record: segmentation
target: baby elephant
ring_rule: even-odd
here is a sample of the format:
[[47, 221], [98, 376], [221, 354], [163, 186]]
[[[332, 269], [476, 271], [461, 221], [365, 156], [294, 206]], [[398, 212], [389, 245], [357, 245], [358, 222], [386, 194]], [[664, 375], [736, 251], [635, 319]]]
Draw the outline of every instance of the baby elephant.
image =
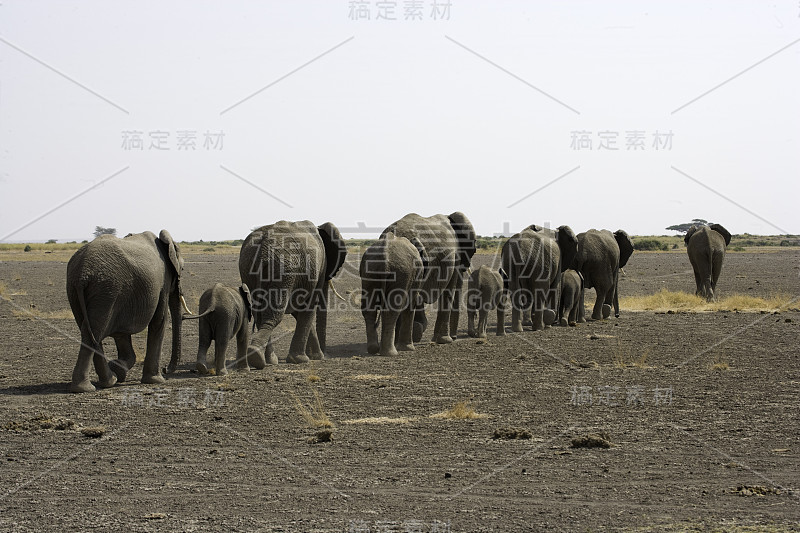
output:
[[229, 340], [235, 335], [237, 340], [237, 368], [245, 370], [249, 369], [246, 359], [252, 313], [252, 299], [247, 285], [243, 284], [238, 288], [228, 287], [218, 283], [206, 290], [200, 298], [200, 315], [184, 315], [183, 319], [199, 319], [199, 344], [196, 368], [201, 375], [209, 373], [207, 362], [207, 352], [213, 339], [215, 343], [215, 367], [216, 375], [226, 375], [225, 357]]
[[[481, 267], [473, 271], [469, 278], [467, 298], [468, 322], [468, 335], [472, 337], [486, 338], [488, 315], [490, 311], [497, 309], [497, 323], [496, 334], [500, 336], [505, 335], [504, 322], [506, 307], [506, 297], [504, 287], [504, 280], [500, 271], [495, 271], [483, 264]], [[475, 318], [477, 312], [478, 319], [477, 330], [475, 326]]]
[[[572, 269], [567, 269], [562, 276], [562, 281], [559, 314], [561, 317], [559, 324], [561, 326], [576, 326], [578, 321], [579, 311], [583, 305], [583, 276], [578, 272]], [[585, 322], [585, 319], [579, 321]]]

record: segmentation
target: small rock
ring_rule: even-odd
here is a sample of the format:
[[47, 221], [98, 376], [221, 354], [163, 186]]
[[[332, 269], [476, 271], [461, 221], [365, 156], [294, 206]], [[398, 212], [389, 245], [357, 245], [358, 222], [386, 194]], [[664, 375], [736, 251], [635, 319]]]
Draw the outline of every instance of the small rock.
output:
[[452, 476], [453, 475], [449, 472], [446, 472], [444, 475], [445, 479], [450, 479]]

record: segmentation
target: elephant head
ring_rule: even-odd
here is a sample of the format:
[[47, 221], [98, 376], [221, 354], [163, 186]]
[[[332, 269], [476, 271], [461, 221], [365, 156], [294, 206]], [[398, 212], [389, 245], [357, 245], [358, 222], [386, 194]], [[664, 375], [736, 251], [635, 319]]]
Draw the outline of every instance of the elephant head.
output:
[[246, 283], [242, 283], [242, 284], [239, 288], [239, 292], [242, 298], [244, 305], [246, 314], [245, 318], [248, 323], [252, 320], [252, 309], [253, 305], [252, 298], [249, 288]]
[[687, 246], [688, 244], [690, 239], [692, 235], [693, 235], [700, 229], [697, 225], [693, 225], [688, 229], [684, 238], [684, 241]]
[[578, 240], [575, 234], [569, 226], [563, 225], [558, 228], [555, 232], [555, 239], [559, 246], [561, 259], [560, 258], [561, 267], [560, 269], [562, 273], [573, 266], [578, 250]]
[[162, 229], [159, 234], [157, 244], [163, 255], [169, 261], [165, 261], [171, 274], [171, 284], [169, 288], [169, 306], [172, 324], [172, 352], [170, 362], [167, 368], [167, 373], [174, 372], [180, 360], [182, 347], [181, 340], [182, 310], [191, 315], [183, 296], [180, 278], [184, 262], [178, 245], [167, 230]]
[[476, 234], [471, 223], [462, 212], [454, 212], [448, 216], [450, 223], [456, 234], [458, 242], [458, 248], [459, 264], [465, 269], [469, 268], [471, 264], [471, 260], [476, 251]]
[[722, 235], [725, 241], [726, 246], [730, 244], [731, 239], [731, 235], [724, 227], [719, 224], [710, 224], [710, 229]]
[[633, 242], [625, 231], [620, 229], [613, 233], [615, 239], [619, 247], [620, 252], [619, 265], [620, 270], [626, 265], [634, 250]]

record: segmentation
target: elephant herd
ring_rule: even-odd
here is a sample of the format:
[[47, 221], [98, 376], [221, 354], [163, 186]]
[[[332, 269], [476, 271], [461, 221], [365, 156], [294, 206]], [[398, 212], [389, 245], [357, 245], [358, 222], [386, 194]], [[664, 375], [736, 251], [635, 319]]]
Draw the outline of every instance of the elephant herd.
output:
[[[199, 320], [199, 345], [196, 367], [200, 374], [210, 373], [207, 350], [215, 341], [214, 373], [226, 374], [225, 357], [228, 341], [237, 337], [236, 369], [262, 368], [278, 362], [271, 336], [285, 314], [292, 314], [297, 322], [286, 359], [290, 364], [324, 359], [330, 291], [338, 296], [332, 281], [344, 264], [347, 252], [344, 239], [332, 222], [316, 226], [308, 221], [293, 222], [281, 221], [253, 230], [242, 243], [239, 259], [240, 287], [227, 287], [218, 283], [201, 295], [199, 315], [191, 315], [181, 292], [181, 274], [184, 261], [177, 243], [166, 230], [129, 235], [122, 239], [106, 234], [79, 248], [67, 265], [67, 297], [81, 333], [81, 344], [70, 387], [73, 392], [95, 391], [89, 375], [92, 361], [101, 387], [110, 387], [124, 380], [136, 360], [130, 336], [148, 328], [142, 383], [164, 383], [159, 361], [168, 313], [172, 324], [172, 354], [165, 373], [175, 372], [181, 356], [181, 321]], [[591, 230], [577, 235], [566, 225], [553, 230], [532, 224], [506, 241], [501, 252], [501, 267], [495, 271], [486, 266], [471, 270], [471, 260], [476, 251], [476, 234], [470, 221], [461, 211], [450, 214], [425, 217], [412, 213], [389, 225], [360, 258], [361, 310], [365, 322], [368, 352], [389, 356], [414, 349], [428, 327], [425, 305], [435, 303], [437, 310], [432, 339], [437, 344], [452, 343], [456, 337], [464, 282], [469, 273], [466, 301], [469, 336], [486, 337], [488, 312], [497, 311], [497, 335], [505, 335], [505, 313], [511, 305], [511, 331], [520, 332], [528, 316], [534, 332], [553, 325], [573, 325], [584, 320], [583, 289], [596, 288], [597, 296], [591, 320], [619, 316], [618, 275], [633, 253], [633, 242], [624, 231]], [[712, 299], [730, 234], [719, 225], [692, 228], [686, 236], [687, 250], [696, 274], [697, 293]], [[119, 356], [109, 362], [103, 351], [102, 340], [112, 336]]]

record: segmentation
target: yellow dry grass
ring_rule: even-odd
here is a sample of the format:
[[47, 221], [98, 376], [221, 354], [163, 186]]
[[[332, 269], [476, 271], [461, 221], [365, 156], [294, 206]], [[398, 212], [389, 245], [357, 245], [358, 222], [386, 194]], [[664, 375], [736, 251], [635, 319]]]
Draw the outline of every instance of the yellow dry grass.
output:
[[54, 311], [43, 311], [33, 308], [28, 310], [15, 309], [12, 311], [12, 315], [17, 318], [22, 320], [29, 319], [27, 320], [42, 319], [47, 320], [74, 319], [71, 309], [65, 309]]
[[451, 408], [446, 411], [432, 415], [431, 418], [448, 419], [458, 419], [462, 420], [467, 419], [483, 419], [488, 418], [488, 415], [476, 412], [470, 402], [466, 401], [460, 401]]
[[361, 374], [353, 376], [352, 375], [352, 379], [357, 380], [367, 380], [365, 381], [377, 380], [396, 379], [398, 376], [395, 374], [390, 375], [370, 374]]
[[651, 295], [624, 297], [620, 299], [620, 307], [625, 310], [640, 311], [658, 311], [662, 312], [671, 311], [703, 312], [714, 311], [772, 311], [784, 308], [794, 302], [795, 298], [784, 294], [776, 294], [767, 298], [763, 298], [740, 294], [733, 294], [725, 297], [715, 302], [709, 302], [698, 296], [685, 292], [670, 291], [664, 289]]
[[408, 424], [418, 419], [417, 418], [401, 417], [396, 418], [384, 417], [368, 417], [366, 418], [346, 420], [345, 419], [344, 424], [371, 424], [375, 425], [382, 424]]
[[333, 428], [334, 425], [329, 418], [324, 409], [321, 398], [316, 390], [312, 389], [312, 398], [310, 402], [306, 403], [300, 400], [296, 395], [292, 394], [294, 401], [296, 410], [305, 421], [313, 428]]

